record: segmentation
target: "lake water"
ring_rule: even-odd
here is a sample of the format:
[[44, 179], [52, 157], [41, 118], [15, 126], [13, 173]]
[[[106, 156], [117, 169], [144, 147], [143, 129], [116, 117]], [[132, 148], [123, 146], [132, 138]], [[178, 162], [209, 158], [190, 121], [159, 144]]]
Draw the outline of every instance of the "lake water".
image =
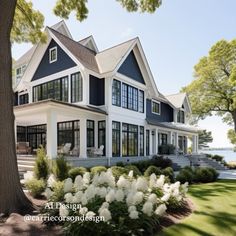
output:
[[212, 154], [215, 155], [217, 154], [218, 155], [224, 156], [224, 160], [227, 162], [231, 161], [235, 161], [236, 163], [236, 152], [235, 152], [232, 150], [203, 150], [205, 151], [201, 150], [199, 152]]

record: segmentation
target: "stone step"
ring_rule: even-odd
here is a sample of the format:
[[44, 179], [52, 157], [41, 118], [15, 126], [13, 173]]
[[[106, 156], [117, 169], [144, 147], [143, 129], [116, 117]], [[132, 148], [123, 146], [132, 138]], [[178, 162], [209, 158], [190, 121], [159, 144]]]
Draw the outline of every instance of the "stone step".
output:
[[19, 172], [31, 171], [35, 168], [34, 167], [33, 165], [26, 165], [18, 164], [18, 168]]

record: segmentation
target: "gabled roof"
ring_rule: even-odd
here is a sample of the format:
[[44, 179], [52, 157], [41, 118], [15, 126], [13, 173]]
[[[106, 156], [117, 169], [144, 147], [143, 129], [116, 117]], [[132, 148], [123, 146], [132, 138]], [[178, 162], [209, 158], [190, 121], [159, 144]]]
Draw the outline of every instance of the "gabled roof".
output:
[[98, 73], [99, 73], [99, 71], [96, 59], [95, 58], [96, 53], [79, 43], [67, 37], [53, 29], [48, 27], [50, 32], [60, 41], [63, 46], [67, 48], [74, 57], [83, 65], [87, 68]]
[[135, 38], [130, 40], [115, 46], [104, 50], [100, 52], [96, 55], [96, 59], [99, 67], [100, 73], [105, 73], [109, 72], [114, 71], [119, 63], [120, 62], [135, 43], [137, 40], [137, 38]]
[[178, 94], [167, 95], [166, 97], [175, 107], [179, 109], [180, 108], [182, 108], [182, 106], [184, 103], [184, 101], [186, 97], [186, 93], [176, 93]]
[[94, 39], [92, 35], [91, 35], [77, 42], [88, 48], [96, 52], [97, 54], [98, 52], [99, 51]]

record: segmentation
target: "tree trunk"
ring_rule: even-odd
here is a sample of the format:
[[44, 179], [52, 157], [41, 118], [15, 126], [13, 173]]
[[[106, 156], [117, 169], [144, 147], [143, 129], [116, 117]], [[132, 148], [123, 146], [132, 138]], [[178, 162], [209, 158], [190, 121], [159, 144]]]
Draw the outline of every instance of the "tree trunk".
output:
[[10, 32], [12, 27], [14, 14], [16, 5], [16, 0], [0, 0], [0, 7], [1, 11], [0, 18], [0, 89], [0, 214], [2, 213], [7, 215], [14, 212], [19, 213], [26, 213], [33, 209], [32, 203], [28, 199], [21, 188], [17, 164], [15, 144], [14, 123], [13, 102], [12, 79], [12, 64], [11, 51]]
[[234, 128], [235, 134], [236, 132], [236, 110], [232, 111], [231, 113], [233, 120]]

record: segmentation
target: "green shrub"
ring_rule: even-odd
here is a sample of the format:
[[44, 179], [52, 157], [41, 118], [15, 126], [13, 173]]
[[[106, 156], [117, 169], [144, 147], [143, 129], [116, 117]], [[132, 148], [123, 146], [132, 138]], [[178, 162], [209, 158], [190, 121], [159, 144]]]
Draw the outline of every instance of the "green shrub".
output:
[[68, 178], [68, 174], [70, 167], [67, 162], [63, 156], [60, 156], [54, 160], [53, 165], [53, 172], [57, 179], [61, 181], [66, 180], [64, 179]]
[[219, 155], [215, 155], [211, 157], [213, 159], [217, 161], [218, 162], [223, 162], [224, 158], [224, 157]]
[[58, 202], [62, 202], [64, 199], [64, 182], [62, 181], [58, 181], [56, 182], [55, 182], [52, 188], [53, 192], [54, 192], [51, 198], [50, 199], [51, 201]]
[[161, 154], [168, 154], [166, 155], [174, 154], [175, 150], [175, 146], [172, 144], [162, 144], [164, 145], [159, 145], [158, 148], [158, 153]]
[[145, 173], [144, 172], [151, 164], [151, 160], [144, 160], [142, 161], [137, 162], [131, 164], [134, 165], [139, 169], [141, 173]]
[[41, 196], [44, 191], [46, 187], [46, 184], [44, 180], [43, 179], [39, 179], [39, 180], [35, 178], [31, 179], [30, 179], [25, 182], [25, 186], [29, 191], [32, 196], [36, 198]]
[[104, 172], [108, 169], [104, 166], [94, 166], [96, 167], [92, 167], [90, 170], [90, 171], [92, 175], [99, 174], [102, 172]]
[[43, 146], [40, 146], [39, 150], [38, 148], [37, 151], [37, 156], [35, 162], [34, 170], [34, 174], [37, 180], [42, 179], [46, 180], [49, 174], [49, 166], [48, 159], [46, 155], [45, 148], [44, 150]]
[[218, 179], [219, 174], [214, 168], [210, 167], [208, 167], [208, 170], [212, 173], [213, 177], [212, 181], [214, 182], [215, 181]]
[[155, 166], [152, 165], [150, 166], [145, 170], [144, 175], [144, 176], [148, 177], [149, 176], [153, 173], [159, 176], [160, 174], [161, 176], [161, 172], [160, 168], [159, 168]]
[[125, 166], [125, 168], [128, 172], [128, 174], [130, 170], [131, 171], [132, 169], [133, 173], [133, 174], [135, 177], [138, 176], [142, 175], [142, 174], [138, 168], [136, 167], [138, 166], [132, 165], [129, 165]]
[[167, 176], [168, 178], [169, 176], [169, 180], [172, 182], [174, 182], [174, 172], [172, 168], [171, 167], [167, 167], [161, 171], [163, 175]]
[[162, 169], [166, 168], [167, 167], [172, 167], [172, 163], [173, 164], [171, 160], [172, 159], [165, 158], [162, 156], [154, 155], [151, 160], [151, 165], [153, 165], [161, 168]]
[[122, 175], [125, 174], [127, 175], [129, 171], [125, 168], [124, 167], [116, 166], [112, 166], [111, 168], [113, 176], [117, 179]]
[[183, 168], [185, 169], [180, 170], [179, 174], [176, 176], [176, 180], [181, 182], [183, 185], [186, 181], [187, 182], [190, 184], [194, 181], [194, 175], [193, 170], [188, 168]]
[[210, 168], [197, 168], [195, 171], [195, 181], [198, 182], [206, 183], [214, 181], [214, 176], [211, 170], [208, 169]]
[[75, 167], [71, 169], [70, 169], [68, 173], [68, 176], [74, 181], [76, 177], [76, 176], [81, 175], [82, 177], [84, 173], [85, 174], [87, 171], [88, 170], [84, 167]]
[[126, 165], [122, 162], [118, 162], [117, 161], [116, 166], [124, 167]]

